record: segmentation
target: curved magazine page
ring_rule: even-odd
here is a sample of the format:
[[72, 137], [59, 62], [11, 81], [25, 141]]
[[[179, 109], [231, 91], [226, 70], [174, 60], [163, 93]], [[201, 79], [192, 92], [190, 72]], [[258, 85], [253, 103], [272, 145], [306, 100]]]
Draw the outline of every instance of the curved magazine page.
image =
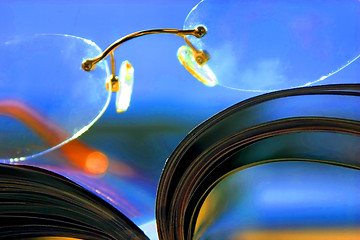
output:
[[25, 166], [6, 165], [0, 164], [0, 185], [1, 189], [0, 200], [0, 215], [1, 223], [0, 234], [2, 239], [38, 239], [50, 237], [59, 237], [81, 239], [148, 239], [140, 229], [132, 222], [115, 208], [106, 202], [82, 187], [58, 174], [45, 170], [33, 167]]
[[[360, 140], [358, 136], [353, 135], [355, 130], [359, 136], [359, 123], [355, 126], [346, 126], [343, 130], [339, 130], [337, 124], [346, 125], [346, 123], [336, 120], [332, 123], [328, 125], [325, 121], [315, 121], [311, 119], [311, 123], [305, 128], [292, 131], [288, 131], [284, 125], [272, 132], [266, 132], [272, 137], [267, 137], [263, 139], [255, 137], [248, 141], [238, 137], [239, 145], [232, 148], [228, 144], [232, 144], [232, 140], [228, 140], [227, 144], [216, 149], [218, 152], [207, 153], [203, 159], [199, 158], [199, 165], [202, 163], [204, 166], [197, 166], [192, 168], [198, 173], [194, 184], [186, 181], [180, 185], [186, 186], [178, 189], [185, 192], [187, 196], [192, 191], [192, 196], [188, 198], [186, 205], [185, 222], [190, 222], [190, 229], [197, 220], [197, 215], [202, 206], [204, 198], [218, 182], [230, 174], [239, 169], [243, 169], [267, 163], [282, 161], [304, 161], [352, 167], [358, 169], [357, 157], [359, 153], [353, 152], [348, 154], [349, 145], [354, 147], [359, 146]], [[341, 227], [346, 228], [357, 228], [359, 223], [356, 221], [344, 227], [341, 223], [325, 225], [326, 221], [324, 221], [325, 228], [336, 229]], [[299, 227], [291, 226], [299, 230], [305, 232], [312, 228], [315, 228], [315, 224], [307, 228], [304, 226]], [[333, 128], [337, 130], [325, 130], [329, 127]], [[325, 145], [316, 144], [317, 140]], [[303, 123], [307, 121], [307, 119], [300, 119]], [[224, 150], [218, 155], [220, 148]], [[314, 146], [310, 146], [313, 141], [315, 142]], [[347, 130], [352, 129], [350, 135]], [[213, 235], [211, 239], [217, 239]], [[214, 162], [219, 165], [213, 166]], [[200, 168], [204, 171], [199, 173]], [[323, 127], [318, 127], [319, 123]], [[347, 144], [339, 144], [339, 142], [345, 143]], [[355, 183], [348, 182], [350, 185]], [[286, 192], [283, 197], [286, 198]], [[191, 232], [195, 231], [191, 228]]]
[[333, 239], [335, 235], [337, 239], [358, 239], [360, 235], [358, 219], [360, 215], [359, 207], [360, 203], [358, 198], [360, 170], [326, 164], [310, 162], [305, 159], [293, 159], [289, 158], [280, 162], [263, 164], [244, 169], [240, 169], [226, 177], [213, 188], [202, 204], [196, 222], [194, 234], [194, 239], [244, 239], [248, 240], [309, 239]]
[[216, 185], [230, 174], [239, 170], [262, 164], [281, 161], [304, 161], [358, 168], [357, 156], [360, 143], [360, 135], [359, 113], [352, 110], [359, 107], [360, 85], [329, 85], [316, 87], [295, 89], [272, 93], [256, 97], [240, 103], [221, 112], [200, 125], [189, 134], [178, 147], [166, 163], [159, 185], [157, 199], [157, 220], [159, 233], [161, 239], [179, 238], [190, 239], [194, 237], [196, 224], [199, 212], [207, 196]]

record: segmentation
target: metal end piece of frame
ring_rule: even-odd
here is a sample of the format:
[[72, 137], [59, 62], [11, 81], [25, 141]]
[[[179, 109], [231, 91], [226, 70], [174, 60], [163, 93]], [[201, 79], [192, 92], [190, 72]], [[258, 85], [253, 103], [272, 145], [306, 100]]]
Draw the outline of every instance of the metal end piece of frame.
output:
[[113, 52], [110, 52], [111, 62], [111, 74], [108, 78], [106, 82], [106, 87], [107, 91], [116, 92], [120, 90], [120, 86], [119, 79], [116, 75], [115, 72], [115, 60]]

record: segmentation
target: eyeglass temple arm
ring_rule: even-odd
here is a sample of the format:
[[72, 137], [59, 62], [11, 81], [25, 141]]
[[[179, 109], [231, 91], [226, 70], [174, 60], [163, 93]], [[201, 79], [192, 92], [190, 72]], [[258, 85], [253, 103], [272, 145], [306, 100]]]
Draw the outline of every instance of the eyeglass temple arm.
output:
[[193, 46], [186, 38], [185, 36], [191, 35], [199, 38], [203, 37], [206, 33], [206, 29], [202, 26], [198, 26], [197, 28], [190, 30], [168, 29], [155, 29], [140, 31], [126, 36], [116, 41], [112, 44], [101, 54], [97, 57], [92, 59], [86, 59], [82, 64], [82, 68], [86, 71], [90, 71], [94, 69], [97, 63], [104, 59], [123, 43], [132, 39], [142, 36], [152, 34], [157, 34], [164, 33], [176, 35], [185, 39], [186, 42], [196, 53], [203, 54], [204, 56], [199, 55], [199, 60], [200, 60], [199, 64], [205, 63], [207, 58], [203, 52], [196, 49]]
[[[0, 103], [0, 115], [3, 115], [11, 117], [22, 123], [29, 128], [47, 143], [54, 146], [70, 137], [58, 126], [45, 118], [29, 106], [19, 101], [13, 100], [2, 100]], [[74, 140], [60, 147], [61, 152], [75, 165], [84, 169], [89, 173], [96, 174], [100, 174], [105, 172], [108, 165], [108, 160], [105, 155], [89, 147], [77, 140]], [[96, 154], [97, 159], [95, 160], [88, 157]]]

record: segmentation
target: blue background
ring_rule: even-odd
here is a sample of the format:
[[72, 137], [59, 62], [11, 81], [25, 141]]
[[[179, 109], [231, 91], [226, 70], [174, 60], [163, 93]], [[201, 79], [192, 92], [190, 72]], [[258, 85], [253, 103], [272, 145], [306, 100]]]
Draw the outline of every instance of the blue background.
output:
[[[134, 212], [120, 201], [114, 204], [136, 223], [141, 225], [154, 219], [156, 187], [166, 160], [175, 148], [191, 129], [216, 113], [242, 100], [251, 97], [251, 93], [237, 91], [220, 87], [209, 88], [200, 83], [181, 66], [176, 57], [176, 51], [185, 42], [181, 38], [170, 35], [151, 35], [127, 42], [116, 51], [117, 69], [123, 60], [129, 60], [135, 68], [135, 85], [130, 109], [126, 113], [116, 114], [114, 98], [102, 118], [87, 132], [79, 139], [103, 152], [112, 160], [124, 163], [142, 175], [136, 179], [114, 174], [101, 177], [108, 186], [110, 193], [99, 194], [106, 199], [112, 193], [116, 196], [121, 196], [124, 201], [134, 206]], [[197, 4], [197, 0], [153, 1], [137, 0], [129, 1], [93, 0], [67, 1], [63, 0], [35, 1], [2, 1], [0, 3], [0, 42], [19, 36], [40, 33], [58, 33], [74, 35], [91, 40], [104, 49], [120, 37], [140, 30], [156, 28], [183, 28], [184, 20], [191, 9]]]

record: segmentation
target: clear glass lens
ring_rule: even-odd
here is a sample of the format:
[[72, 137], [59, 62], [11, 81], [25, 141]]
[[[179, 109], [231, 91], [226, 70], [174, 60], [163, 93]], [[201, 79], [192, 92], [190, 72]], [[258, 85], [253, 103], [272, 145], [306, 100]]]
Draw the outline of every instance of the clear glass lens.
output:
[[[101, 53], [100, 47], [90, 41], [82, 38], [66, 35], [50, 34], [41, 34], [28, 37], [24, 37], [0, 44], [0, 105], [0, 160], [32, 156], [38, 154], [78, 136], [91, 126], [107, 107], [110, 97], [110, 92], [106, 90], [105, 82], [109, 72], [108, 67], [105, 61], [99, 63], [94, 71], [88, 72], [83, 71], [81, 67], [82, 61], [87, 58], [93, 58]], [[15, 161], [20, 159], [11, 159]]]
[[[207, 64], [215, 74], [220, 85], [237, 89], [263, 92], [317, 84], [336, 83], [355, 83], [360, 81], [360, 64], [358, 58], [360, 54], [360, 2], [356, 0], [343, 1], [333, 0], [321, 0], [317, 1], [305, 0], [288, 1], [284, 0], [269, 1], [265, 0], [203, 0], [189, 13], [184, 25], [184, 29], [192, 29], [200, 25], [207, 27], [207, 34], [202, 38], [188, 37], [192, 44], [199, 50], [206, 50], [211, 57]], [[344, 70], [346, 74], [340, 75]]]

